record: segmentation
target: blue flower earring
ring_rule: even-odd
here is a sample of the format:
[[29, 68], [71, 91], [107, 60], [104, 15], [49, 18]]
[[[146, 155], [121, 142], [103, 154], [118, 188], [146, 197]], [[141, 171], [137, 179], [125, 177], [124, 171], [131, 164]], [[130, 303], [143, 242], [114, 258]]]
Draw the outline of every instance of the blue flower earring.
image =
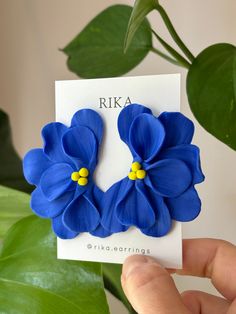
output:
[[133, 157], [133, 162], [125, 178], [111, 186], [107, 192], [102, 192], [95, 184], [93, 180], [93, 174], [98, 162], [99, 148], [102, 142], [103, 130], [103, 123], [99, 114], [90, 109], [79, 110], [72, 118], [70, 128], [59, 122], [54, 122], [47, 125], [42, 129], [42, 135], [45, 147], [31, 150], [27, 153], [23, 162], [24, 174], [28, 182], [36, 186], [31, 198], [31, 208], [39, 217], [51, 219], [53, 229], [56, 235], [63, 239], [70, 239], [85, 231], [97, 237], [106, 237], [114, 233], [126, 231], [130, 226], [135, 226], [148, 236], [159, 237], [166, 235], [170, 231], [173, 220], [185, 222], [195, 219], [201, 211], [201, 202], [194, 186], [204, 180], [204, 176], [201, 170], [199, 151], [198, 147], [191, 144], [194, 131], [194, 124], [181, 113], [173, 112], [164, 112], [159, 117], [155, 117], [150, 109], [141, 105], [133, 104], [124, 108], [121, 112], [118, 119], [118, 128], [121, 140], [126, 143]]
[[43, 149], [33, 149], [27, 153], [24, 158], [23, 165], [24, 174], [28, 182], [36, 186], [31, 198], [31, 208], [39, 217], [51, 219], [53, 229], [56, 235], [63, 239], [70, 239], [75, 237], [82, 232], [89, 232], [95, 236], [104, 237], [110, 235], [110, 232], [103, 228], [100, 223], [101, 217], [101, 212], [100, 201], [103, 196], [103, 192], [93, 183], [93, 173], [97, 164], [99, 148], [102, 140], [103, 130], [103, 123], [101, 118], [95, 111], [88, 109], [84, 109], [75, 113], [72, 119], [70, 128], [61, 123], [55, 122], [46, 125], [42, 130], [42, 136], [44, 141], [44, 145]]
[[105, 194], [102, 202], [103, 214], [101, 222], [104, 228], [114, 233], [117, 232], [125, 231], [131, 226], [135, 226], [148, 236], [159, 237], [166, 235], [171, 230], [172, 220], [185, 222], [190, 221], [196, 218], [200, 212], [201, 208], [201, 202], [195, 189], [194, 185], [203, 181], [204, 176], [201, 170], [200, 163], [199, 150], [197, 146], [191, 144], [194, 131], [194, 126], [192, 122], [180, 113], [174, 112], [164, 112], [158, 118], [153, 115], [150, 109], [141, 105], [133, 104], [123, 109], [120, 114], [118, 120], [118, 128], [121, 139], [128, 145], [133, 157], [133, 162], [131, 166], [130, 171], [125, 178], [113, 185]]

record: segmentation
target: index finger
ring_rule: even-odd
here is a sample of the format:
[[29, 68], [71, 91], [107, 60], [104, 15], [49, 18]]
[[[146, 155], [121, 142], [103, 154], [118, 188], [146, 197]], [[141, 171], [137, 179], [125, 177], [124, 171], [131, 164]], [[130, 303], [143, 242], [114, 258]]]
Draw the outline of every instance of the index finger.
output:
[[176, 270], [176, 273], [182, 275], [187, 275], [210, 278], [213, 284], [220, 293], [229, 300], [233, 300], [236, 296], [236, 247], [232, 244], [228, 242], [220, 240], [212, 239], [190, 239], [186, 240], [183, 240], [183, 270]]

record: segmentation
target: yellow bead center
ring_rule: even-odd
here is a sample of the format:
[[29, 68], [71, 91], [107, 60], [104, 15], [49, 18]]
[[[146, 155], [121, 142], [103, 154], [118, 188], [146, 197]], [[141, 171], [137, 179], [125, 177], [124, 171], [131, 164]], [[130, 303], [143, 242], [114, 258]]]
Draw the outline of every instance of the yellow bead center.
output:
[[84, 167], [82, 168], [78, 171], [72, 173], [71, 176], [71, 180], [77, 182], [80, 186], [84, 186], [88, 184], [88, 178], [87, 178], [89, 175], [89, 170], [86, 168]]
[[131, 166], [132, 171], [135, 172], [136, 172], [141, 169], [141, 164], [138, 162], [133, 162]]
[[88, 179], [83, 177], [80, 177], [78, 181], [78, 183], [80, 186], [84, 186], [88, 184]]
[[142, 167], [140, 163], [138, 162], [133, 162], [131, 166], [131, 170], [129, 174], [128, 173], [128, 178], [131, 180], [144, 179], [146, 175], [146, 171], [142, 169]]
[[79, 170], [79, 174], [80, 176], [85, 178], [88, 177], [89, 173], [88, 169], [86, 168], [82, 168]]

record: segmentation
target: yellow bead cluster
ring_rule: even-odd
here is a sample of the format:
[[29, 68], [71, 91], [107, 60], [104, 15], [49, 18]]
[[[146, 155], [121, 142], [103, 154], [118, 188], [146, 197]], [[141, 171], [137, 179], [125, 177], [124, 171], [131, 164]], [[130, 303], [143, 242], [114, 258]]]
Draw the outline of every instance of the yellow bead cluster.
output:
[[132, 162], [131, 170], [129, 174], [128, 175], [129, 179], [131, 180], [144, 179], [146, 175], [146, 171], [142, 169], [142, 167], [140, 163], [138, 162], [134, 162], [133, 164]]
[[72, 181], [77, 181], [77, 182], [80, 186], [84, 186], [88, 184], [88, 178], [87, 178], [89, 174], [89, 172], [87, 168], [81, 168], [79, 171], [75, 172], [72, 173], [71, 176]]

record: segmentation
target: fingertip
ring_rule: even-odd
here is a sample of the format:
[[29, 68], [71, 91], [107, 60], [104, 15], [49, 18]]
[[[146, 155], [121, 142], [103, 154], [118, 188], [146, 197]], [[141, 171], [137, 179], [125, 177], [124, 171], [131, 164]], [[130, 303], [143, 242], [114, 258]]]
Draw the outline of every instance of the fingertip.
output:
[[122, 272], [122, 280], [124, 281], [128, 280], [127, 279], [130, 275], [136, 268], [139, 268], [146, 264], [154, 264], [158, 267], [164, 268], [153, 258], [148, 256], [142, 255], [133, 255], [126, 258], [126, 259], [123, 265]]
[[134, 254], [135, 255], [128, 256], [125, 260], [123, 265], [127, 264], [128, 263], [132, 263], [136, 261], [140, 262], [141, 263], [153, 262], [158, 263], [158, 261], [152, 257], [144, 255]]
[[134, 255], [127, 258], [124, 264], [121, 279], [122, 286], [126, 295], [136, 311], [139, 313], [156, 313], [156, 309], [162, 310], [175, 308], [177, 309], [176, 313], [186, 313], [186, 309], [183, 304], [180, 296], [176, 288], [173, 280], [167, 270], [160, 265], [156, 260], [148, 256], [138, 255]]

